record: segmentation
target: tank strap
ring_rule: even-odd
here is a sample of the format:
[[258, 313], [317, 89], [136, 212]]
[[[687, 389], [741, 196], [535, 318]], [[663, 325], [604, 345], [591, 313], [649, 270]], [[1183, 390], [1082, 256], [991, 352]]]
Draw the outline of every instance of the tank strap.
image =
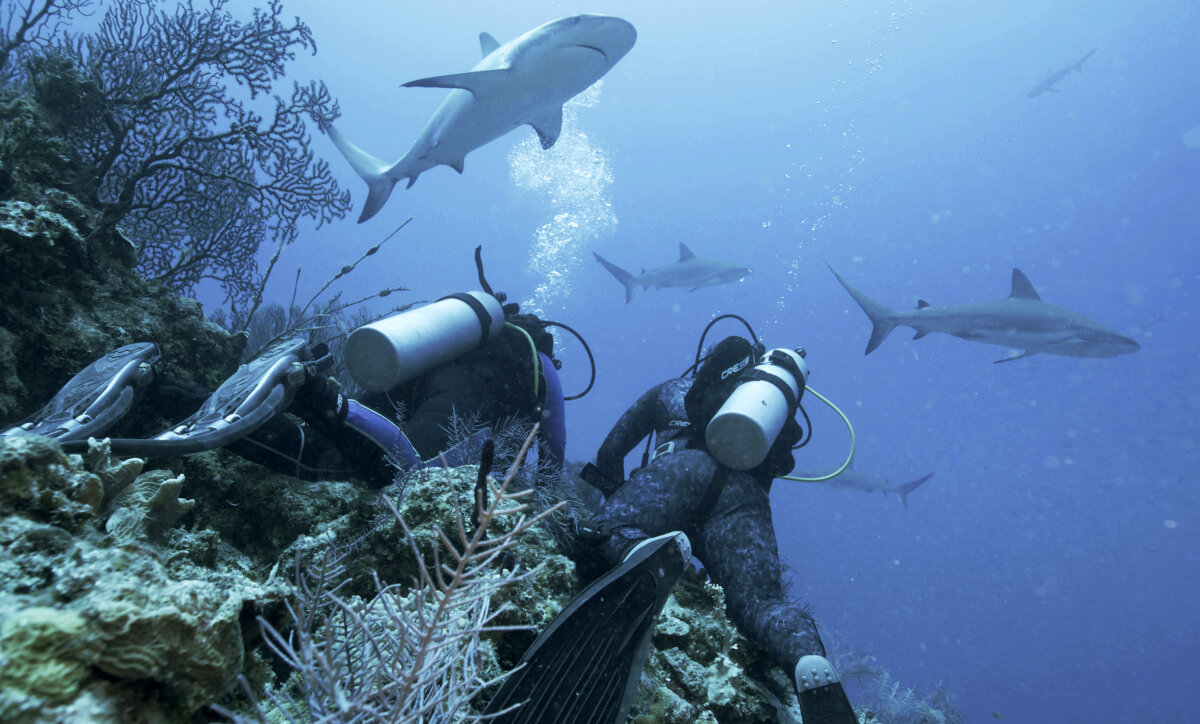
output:
[[769, 382], [779, 389], [787, 402], [789, 413], [789, 417], [795, 414], [798, 406], [798, 401], [790, 386], [777, 376], [765, 372], [756, 368], [744, 372], [739, 379], [744, 380], [759, 380]]
[[482, 303], [472, 295], [465, 293], [455, 293], [443, 297], [437, 300], [454, 299], [464, 302], [474, 311], [478, 319], [480, 325], [481, 331], [479, 343], [481, 345], [488, 341], [492, 318]]

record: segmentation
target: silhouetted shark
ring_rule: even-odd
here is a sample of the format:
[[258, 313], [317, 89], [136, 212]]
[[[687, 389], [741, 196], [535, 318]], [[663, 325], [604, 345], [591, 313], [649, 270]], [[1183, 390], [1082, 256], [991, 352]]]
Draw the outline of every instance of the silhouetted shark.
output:
[[1094, 48], [1086, 54], [1075, 63], [1067, 66], [1059, 70], [1052, 72], [1032, 89], [1027, 94], [1026, 98], [1033, 98], [1048, 92], [1061, 92], [1053, 86], [1073, 71], [1081, 72], [1083, 63], [1098, 49]]
[[873, 329], [865, 353], [868, 354], [878, 347], [896, 325], [910, 326], [917, 331], [914, 340], [933, 332], [941, 332], [961, 338], [1023, 350], [1022, 354], [996, 361], [1005, 362], [1041, 353], [1078, 357], [1110, 357], [1139, 350], [1137, 342], [1083, 315], [1043, 302], [1025, 275], [1018, 268], [1013, 270], [1011, 295], [1004, 300], [948, 306], [931, 306], [922, 299], [915, 310], [897, 312], [867, 296], [849, 283], [830, 267], [834, 274], [872, 321]]
[[679, 245], [680, 257], [676, 263], [648, 270], [643, 269], [641, 275], [635, 276], [595, 253], [594, 257], [599, 262], [622, 283], [626, 290], [626, 303], [631, 302], [636, 286], [644, 288], [689, 287], [690, 292], [702, 287], [717, 285], [739, 280], [752, 273], [752, 269], [718, 260], [698, 258], [682, 241]]
[[633, 26], [621, 18], [586, 13], [548, 22], [502, 45], [486, 32], [479, 35], [483, 59], [469, 72], [427, 78], [404, 83], [403, 87], [435, 87], [452, 89], [406, 154], [390, 165], [366, 153], [330, 125], [326, 129], [336, 146], [368, 185], [368, 195], [358, 222], [368, 220], [382, 208], [396, 183], [405, 178], [410, 188], [421, 173], [438, 165], [447, 165], [462, 174], [465, 154], [527, 123], [537, 132], [543, 148], [551, 148], [561, 132], [563, 104], [598, 80], [633, 47], [637, 35]]
[[[907, 508], [907, 495], [931, 478], [934, 473], [930, 473], [913, 481], [898, 485], [891, 485], [887, 479], [871, 474], [859, 472], [852, 465], [834, 478], [818, 483], [825, 486], [836, 489], [855, 490], [866, 492], [881, 492], [886, 496], [889, 492], [897, 495], [903, 505]], [[821, 473], [805, 472], [790, 474], [799, 477], [820, 477]]]

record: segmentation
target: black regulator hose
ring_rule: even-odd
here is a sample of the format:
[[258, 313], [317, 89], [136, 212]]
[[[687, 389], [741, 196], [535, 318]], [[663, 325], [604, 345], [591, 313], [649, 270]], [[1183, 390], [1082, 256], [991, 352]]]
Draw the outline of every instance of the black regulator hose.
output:
[[584, 397], [592, 388], [596, 379], [596, 374], [597, 370], [595, 360], [589, 346], [581, 335], [575, 330], [569, 326], [559, 322], [548, 320], [542, 320], [542, 324], [548, 326], [556, 326], [564, 329], [576, 337], [582, 345], [588, 357], [591, 370], [590, 379], [584, 391], [578, 394], [569, 396], [564, 396], [564, 401], [574, 400]]
[[693, 365], [686, 370], [680, 377], [683, 377], [696, 371], [702, 361], [701, 356], [703, 350], [706, 337], [711, 328], [718, 322], [724, 319], [730, 318], [735, 319], [743, 323], [752, 338], [756, 354], [761, 354], [765, 352], [765, 348], [758, 338], [753, 328], [748, 321], [739, 315], [730, 313], [717, 316], [707, 324], [701, 335]]

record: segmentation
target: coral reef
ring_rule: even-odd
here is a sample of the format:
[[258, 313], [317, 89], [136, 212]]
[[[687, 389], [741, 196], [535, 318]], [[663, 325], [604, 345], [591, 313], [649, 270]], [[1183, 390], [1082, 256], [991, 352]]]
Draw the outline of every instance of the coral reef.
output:
[[[7, 721], [57, 721], [66, 719], [124, 721], [119, 712], [132, 703], [149, 719], [179, 720], [225, 693], [242, 669], [245, 648], [244, 627], [260, 607], [282, 600], [290, 590], [285, 581], [256, 581], [250, 561], [204, 532], [189, 532], [172, 528], [182, 507], [176, 496], [180, 479], [163, 469], [140, 474], [141, 461], [113, 462], [103, 443], [94, 443], [87, 457], [64, 455], [53, 440], [36, 436], [0, 436], [0, 547], [3, 551], [0, 588], [0, 685], [0, 719]], [[114, 520], [123, 521], [120, 536], [102, 531], [106, 510], [109, 529]]]
[[[288, 99], [274, 87], [298, 51], [316, 50], [310, 29], [297, 18], [287, 24], [279, 0], [255, 7], [247, 20], [229, 11], [227, 0], [180, 4], [141, 0], [115, 0], [106, 4], [95, 30], [68, 35], [50, 21], [80, 0], [42, 0], [51, 15], [38, 18], [26, 13], [39, 42], [12, 33], [13, 12], [0, 25], [0, 80], [30, 93], [53, 125], [45, 135], [22, 128], [5, 134], [0, 150], [26, 152], [29, 139], [48, 135], [65, 141], [60, 148], [68, 167], [55, 175], [56, 186], [72, 189], [89, 207], [98, 209], [96, 229], [107, 236], [120, 224], [138, 246], [137, 266], [143, 274], [189, 294], [203, 278], [220, 283], [231, 306], [248, 311], [262, 301], [257, 252], [262, 244], [280, 247], [293, 241], [303, 218], [322, 224], [345, 215], [350, 203], [323, 161], [313, 157], [305, 118], [325, 124], [338, 115], [337, 105], [321, 83], [295, 84]], [[273, 112], [264, 116], [232, 88], [243, 88], [251, 99], [274, 94]]]

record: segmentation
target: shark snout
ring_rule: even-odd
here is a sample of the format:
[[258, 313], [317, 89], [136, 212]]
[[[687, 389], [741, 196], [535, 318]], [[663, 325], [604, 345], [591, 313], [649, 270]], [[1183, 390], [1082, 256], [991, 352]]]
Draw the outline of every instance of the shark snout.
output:
[[1130, 338], [1121, 336], [1117, 346], [1119, 353], [1126, 354], [1135, 352], [1140, 350], [1140, 344], [1136, 341]]
[[603, 54], [609, 66], [613, 65], [632, 49], [637, 37], [636, 29], [626, 20], [613, 16], [594, 14], [581, 14], [562, 19], [565, 33], [578, 45], [592, 48]]

